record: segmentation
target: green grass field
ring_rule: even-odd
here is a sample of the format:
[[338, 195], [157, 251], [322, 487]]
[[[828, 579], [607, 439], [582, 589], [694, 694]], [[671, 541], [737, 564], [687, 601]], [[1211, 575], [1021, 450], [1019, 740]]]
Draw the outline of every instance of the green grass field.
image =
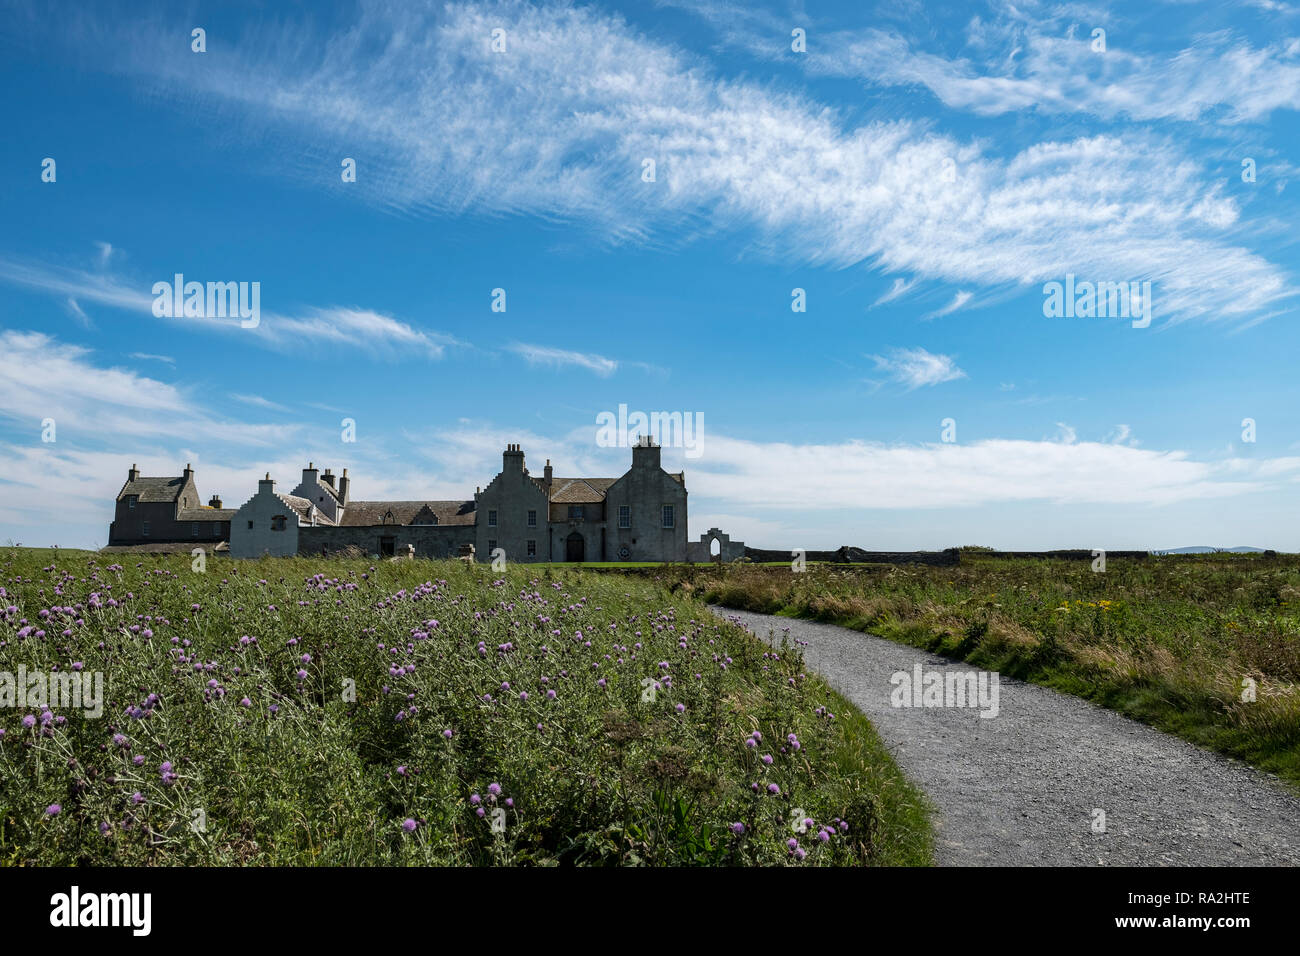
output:
[[209, 559], [200, 573], [186, 556], [2, 549], [0, 555], [0, 673], [103, 674], [105, 702], [99, 718], [11, 696], [0, 708], [0, 865], [84, 864], [905, 865], [930, 863], [932, 840], [923, 798], [905, 781], [865, 718], [803, 668], [797, 649], [773, 650], [684, 594], [671, 594], [645, 577], [519, 566], [500, 574], [461, 562]]
[[675, 592], [734, 608], [796, 616], [840, 624], [969, 661], [977, 666], [1072, 693], [1278, 774], [1295, 786], [1300, 782], [1300, 558], [1294, 555], [1216, 554], [1108, 561], [1105, 571], [1094, 572], [1089, 561], [998, 559], [967, 552], [957, 567], [861, 565], [819, 567], [797, 575], [787, 567], [664, 568], [653, 576]]

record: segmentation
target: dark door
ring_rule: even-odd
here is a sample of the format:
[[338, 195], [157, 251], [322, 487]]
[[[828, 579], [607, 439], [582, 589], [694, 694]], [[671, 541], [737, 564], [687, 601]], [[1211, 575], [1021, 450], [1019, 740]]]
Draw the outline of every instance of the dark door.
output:
[[395, 538], [391, 537], [380, 537], [380, 552], [381, 556], [394, 556], [395, 552]]
[[585, 541], [582, 535], [575, 531], [566, 538], [566, 561], [571, 562], [583, 562], [585, 559]]

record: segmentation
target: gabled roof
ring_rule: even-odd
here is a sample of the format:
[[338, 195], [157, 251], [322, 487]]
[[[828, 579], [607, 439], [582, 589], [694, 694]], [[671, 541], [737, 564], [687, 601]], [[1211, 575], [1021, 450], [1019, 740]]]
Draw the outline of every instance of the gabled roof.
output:
[[[341, 526], [371, 526], [389, 523], [397, 525], [408, 525], [419, 516], [422, 520], [427, 519], [429, 513], [437, 517], [437, 525], [471, 525], [475, 523], [475, 504], [474, 500], [462, 501], [353, 501], [345, 505]], [[385, 522], [385, 516], [391, 512], [392, 516], [391, 522]]]
[[159, 503], [176, 502], [186, 482], [184, 475], [174, 477], [138, 477], [133, 481], [127, 480], [116, 499], [121, 500], [132, 495], [136, 495], [141, 503]]
[[[313, 503], [304, 498], [289, 494], [281, 494], [277, 493], [276, 496], [295, 512], [301, 521], [309, 521], [314, 507]], [[317, 517], [328, 521], [327, 516], [319, 512]]]
[[337, 489], [333, 487], [327, 482], [318, 477], [317, 484], [332, 496], [336, 503], [342, 501], [341, 496]]
[[618, 478], [553, 478], [549, 501], [557, 503], [593, 503], [603, 501], [608, 488], [616, 482]]

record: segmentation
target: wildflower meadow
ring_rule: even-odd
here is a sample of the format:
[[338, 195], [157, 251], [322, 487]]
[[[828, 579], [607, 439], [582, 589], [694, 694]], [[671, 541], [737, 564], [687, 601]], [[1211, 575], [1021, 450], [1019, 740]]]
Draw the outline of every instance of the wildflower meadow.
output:
[[[924, 800], [903, 778], [866, 720], [805, 667], [797, 647], [774, 648], [711, 614], [698, 600], [632, 576], [532, 567], [498, 571], [456, 562], [271, 559], [243, 563], [211, 557], [199, 572], [188, 557], [7, 549], [0, 551], [0, 672], [11, 676], [0, 705], [0, 863], [8, 865], [855, 865], [928, 863], [932, 845]], [[71, 673], [102, 676], [102, 713], [55, 707], [41, 695]], [[21, 670], [43, 676], [19, 691], [12, 677]]]

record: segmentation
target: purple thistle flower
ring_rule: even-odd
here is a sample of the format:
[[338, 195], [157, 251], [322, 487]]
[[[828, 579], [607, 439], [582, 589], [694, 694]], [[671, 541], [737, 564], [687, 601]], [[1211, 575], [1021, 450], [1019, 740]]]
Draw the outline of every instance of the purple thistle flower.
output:
[[779, 795], [780, 789], [778, 785], [774, 783], [770, 783], [767, 788], [769, 793], [775, 795]]
[[59, 804], [53, 804], [46, 808], [46, 814], [51, 817], [59, 815], [62, 809]]
[[409, 833], [414, 831], [417, 827], [417, 823], [413, 818], [408, 818], [403, 821], [402, 826], [403, 830]]
[[442, 732], [445, 739], [451, 739], [453, 735], [452, 729], [446, 729]]
[[731, 830], [738, 835], [743, 835], [745, 831], [745, 825], [741, 822], [736, 822], [731, 825]]
[[494, 782], [489, 785], [488, 789], [489, 793], [495, 796], [501, 794], [501, 788], [499, 784]]
[[22, 726], [29, 729], [34, 727], [36, 723], [36, 717], [30, 714], [23, 717], [22, 722]]
[[762, 762], [766, 765], [771, 765], [773, 761], [773, 757], [769, 754], [764, 754], [761, 758]]
[[470, 805], [478, 805], [481, 801], [481, 796], [478, 794], [473, 794], [469, 799]]

